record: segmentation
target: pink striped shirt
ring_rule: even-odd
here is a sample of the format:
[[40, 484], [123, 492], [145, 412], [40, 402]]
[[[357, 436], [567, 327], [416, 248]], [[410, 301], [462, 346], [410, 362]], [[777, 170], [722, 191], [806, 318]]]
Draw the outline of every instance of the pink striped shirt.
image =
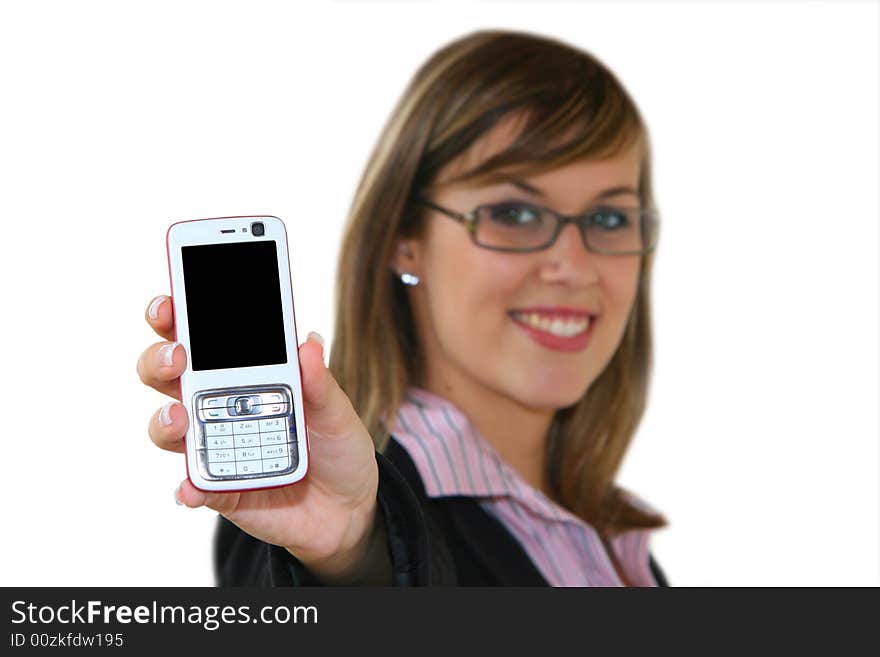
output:
[[[406, 450], [420, 474], [428, 497], [463, 495], [477, 498], [482, 508], [499, 519], [519, 542], [546, 580], [553, 586], [623, 586], [597, 533], [589, 524], [562, 507], [526, 482], [475, 429], [463, 414], [448, 400], [424, 389], [410, 386], [390, 430], [393, 436]], [[658, 586], [650, 570], [648, 551], [649, 529], [634, 529], [617, 534], [610, 541], [620, 564], [632, 582], [640, 586]], [[629, 500], [642, 508], [653, 511], [652, 507], [627, 490]]]

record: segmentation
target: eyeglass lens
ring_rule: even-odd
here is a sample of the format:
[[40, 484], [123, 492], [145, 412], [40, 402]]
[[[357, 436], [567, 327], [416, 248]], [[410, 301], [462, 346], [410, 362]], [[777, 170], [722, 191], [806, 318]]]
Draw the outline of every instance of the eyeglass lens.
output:
[[[476, 239], [479, 244], [493, 248], [512, 249], [533, 249], [549, 244], [557, 230], [558, 218], [551, 212], [523, 204], [502, 203], [479, 207]], [[593, 249], [608, 253], [639, 252], [652, 247], [656, 238], [657, 219], [652, 212], [638, 209], [609, 208], [605, 209], [597, 208], [588, 214], [585, 226], [587, 243]]]

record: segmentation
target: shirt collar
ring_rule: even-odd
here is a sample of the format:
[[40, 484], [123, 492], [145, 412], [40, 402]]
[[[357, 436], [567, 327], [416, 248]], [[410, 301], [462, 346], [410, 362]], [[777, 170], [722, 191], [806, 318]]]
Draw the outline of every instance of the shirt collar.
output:
[[[459, 409], [447, 399], [417, 386], [410, 386], [405, 393], [403, 401], [391, 426], [391, 434], [407, 451], [419, 472], [428, 497], [463, 496], [486, 498], [506, 497], [514, 499], [531, 512], [548, 520], [581, 524], [585, 522], [530, 485], [510, 466], [505, 462], [491, 444], [476, 429]], [[623, 491], [633, 502], [646, 510], [654, 509], [628, 491]]]

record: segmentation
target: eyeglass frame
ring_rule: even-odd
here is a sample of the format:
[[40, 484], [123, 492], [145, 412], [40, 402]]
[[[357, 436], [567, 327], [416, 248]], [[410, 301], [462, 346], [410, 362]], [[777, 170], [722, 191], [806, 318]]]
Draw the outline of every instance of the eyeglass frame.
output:
[[[506, 202], [501, 202], [481, 204], [469, 212], [465, 213], [459, 213], [439, 205], [424, 196], [416, 196], [416, 201], [464, 224], [470, 235], [472, 242], [479, 247], [494, 251], [522, 253], [539, 251], [547, 249], [553, 246], [566, 225], [570, 223], [575, 225], [579, 230], [584, 247], [590, 252], [602, 255], [618, 256], [639, 255], [647, 255], [655, 250], [659, 241], [659, 214], [654, 208], [637, 208], [640, 214], [640, 221], [644, 222], [643, 212], [653, 212], [656, 221], [657, 235], [653, 245], [649, 248], [636, 251], [612, 252], [600, 250], [593, 247], [588, 243], [586, 235], [586, 227], [583, 223], [589, 214], [596, 208], [592, 208], [579, 215], [565, 215], [545, 206], [530, 202], [522, 201], [516, 201], [534, 208], [549, 213], [557, 219], [556, 230], [548, 242], [540, 246], [527, 248], [501, 247], [488, 246], [477, 241], [476, 233], [479, 222], [479, 213], [483, 208], [501, 205]], [[636, 208], [620, 208], [624, 209], [636, 209]]]

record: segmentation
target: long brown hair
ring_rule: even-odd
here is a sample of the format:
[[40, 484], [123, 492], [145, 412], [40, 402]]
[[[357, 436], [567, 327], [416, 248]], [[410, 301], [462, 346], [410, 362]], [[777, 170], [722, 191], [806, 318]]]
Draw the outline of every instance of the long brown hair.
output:
[[[523, 128], [509, 147], [451, 181], [489, 181], [502, 169], [527, 175], [548, 171], [571, 162], [612, 157], [636, 145], [641, 153], [639, 193], [642, 207], [654, 207], [650, 166], [650, 140], [636, 105], [611, 71], [589, 54], [550, 38], [522, 32], [491, 30], [475, 32], [453, 41], [432, 55], [414, 75], [383, 129], [356, 192], [343, 238], [337, 277], [335, 330], [328, 366], [371, 433], [378, 450], [384, 450], [390, 435], [384, 420], [395, 416], [408, 385], [421, 385], [425, 368], [405, 287], [390, 268], [397, 238], [421, 233], [425, 210], [414, 202], [417, 195], [429, 188], [437, 173], [500, 120], [514, 116], [527, 117]], [[638, 290], [622, 341], [606, 368], [577, 403], [556, 412], [547, 437], [547, 477], [556, 500], [604, 534], [636, 527], [663, 527], [667, 520], [640, 505], [613, 482], [645, 409], [652, 354], [650, 283], [653, 254], [642, 256]]]

